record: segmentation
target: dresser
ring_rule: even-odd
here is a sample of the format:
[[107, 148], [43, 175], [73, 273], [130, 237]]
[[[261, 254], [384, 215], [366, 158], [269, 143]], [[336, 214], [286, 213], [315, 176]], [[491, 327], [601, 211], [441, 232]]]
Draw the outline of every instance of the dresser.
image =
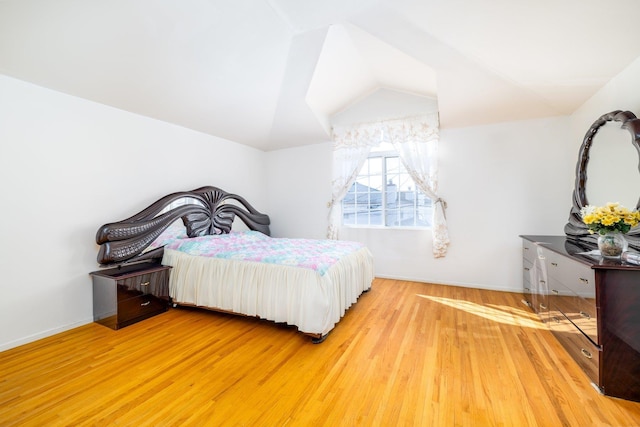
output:
[[582, 369], [597, 389], [603, 394], [640, 402], [640, 267], [588, 255], [596, 247], [562, 236], [537, 236], [523, 235], [523, 302], [539, 315], [568, 353]]
[[169, 276], [171, 267], [153, 263], [143, 263], [91, 272], [93, 283], [93, 311], [94, 321], [114, 329], [119, 329], [163, 312], [167, 310], [169, 302]]

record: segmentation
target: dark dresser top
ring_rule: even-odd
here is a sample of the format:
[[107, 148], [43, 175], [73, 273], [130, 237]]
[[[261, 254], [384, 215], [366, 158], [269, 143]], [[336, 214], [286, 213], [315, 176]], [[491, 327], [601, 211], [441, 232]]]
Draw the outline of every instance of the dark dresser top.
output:
[[564, 256], [566, 256], [584, 264], [588, 265], [595, 269], [619, 269], [640, 270], [640, 265], [627, 264], [619, 260], [604, 259], [598, 256], [592, 256], [584, 254], [597, 249], [597, 246], [590, 242], [582, 241], [559, 235], [552, 236], [540, 235], [521, 235], [520, 237], [526, 240], [545, 247], [552, 251]]

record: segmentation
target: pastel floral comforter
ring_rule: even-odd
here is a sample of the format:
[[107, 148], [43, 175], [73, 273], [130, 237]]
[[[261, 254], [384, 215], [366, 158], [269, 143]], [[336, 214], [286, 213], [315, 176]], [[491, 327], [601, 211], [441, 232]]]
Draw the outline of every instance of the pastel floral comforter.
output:
[[190, 255], [223, 259], [247, 261], [298, 267], [313, 270], [323, 276], [328, 269], [346, 255], [355, 252], [363, 247], [362, 243], [348, 241], [272, 238], [256, 231], [247, 231], [245, 232], [232, 232], [228, 234], [182, 239], [178, 238], [167, 244], [165, 248], [182, 252]]

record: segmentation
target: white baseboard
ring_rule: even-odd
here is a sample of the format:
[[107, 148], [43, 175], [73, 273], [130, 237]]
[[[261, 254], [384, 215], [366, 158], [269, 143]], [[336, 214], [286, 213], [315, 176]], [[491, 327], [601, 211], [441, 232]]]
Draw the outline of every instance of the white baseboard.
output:
[[82, 321], [75, 322], [71, 324], [66, 325], [48, 330], [12, 341], [5, 343], [0, 343], [0, 352], [4, 351], [26, 344], [63, 332], [73, 329], [77, 327], [85, 325], [93, 322], [93, 318], [89, 318]]
[[421, 278], [416, 278], [396, 276], [389, 276], [376, 274], [376, 277], [385, 279], [398, 280], [410, 281], [424, 283], [429, 283], [448, 286], [452, 286], [470, 288], [492, 290], [496, 291], [511, 292], [522, 293], [523, 290], [522, 287], [506, 287], [492, 286], [473, 283], [469, 283], [453, 282], [450, 281], [446, 282], [442, 282], [430, 280], [426, 280]]

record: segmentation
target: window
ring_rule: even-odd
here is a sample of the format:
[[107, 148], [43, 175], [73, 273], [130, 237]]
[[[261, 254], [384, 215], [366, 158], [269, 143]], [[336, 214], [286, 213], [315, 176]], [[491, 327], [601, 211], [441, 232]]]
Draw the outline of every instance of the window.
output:
[[421, 228], [431, 226], [432, 210], [431, 199], [418, 190], [415, 184], [401, 162], [398, 154], [389, 143], [384, 143], [372, 149], [355, 181], [342, 201], [343, 225]]

